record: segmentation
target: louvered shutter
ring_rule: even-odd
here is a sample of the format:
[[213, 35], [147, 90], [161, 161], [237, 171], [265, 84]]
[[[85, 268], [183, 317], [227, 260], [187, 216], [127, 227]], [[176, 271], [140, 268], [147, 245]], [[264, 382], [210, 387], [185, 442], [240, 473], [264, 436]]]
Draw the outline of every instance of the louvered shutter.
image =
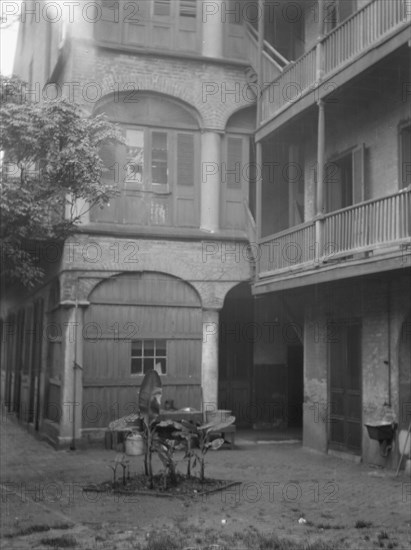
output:
[[181, 133], [177, 133], [177, 184], [184, 186], [192, 186], [194, 183], [194, 165], [195, 159], [194, 138], [194, 134]]
[[231, 189], [236, 189], [241, 188], [242, 178], [242, 171], [243, 167], [242, 165], [243, 139], [235, 137], [229, 137], [227, 144], [227, 173], [226, 175], [227, 187]]

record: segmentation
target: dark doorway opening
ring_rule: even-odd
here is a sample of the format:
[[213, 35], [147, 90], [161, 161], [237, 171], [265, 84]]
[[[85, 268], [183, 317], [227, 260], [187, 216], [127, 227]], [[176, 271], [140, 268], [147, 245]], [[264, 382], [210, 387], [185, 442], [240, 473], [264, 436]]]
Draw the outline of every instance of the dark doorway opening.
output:
[[236, 426], [247, 427], [251, 425], [250, 414], [253, 356], [253, 347], [255, 326], [254, 321], [253, 300], [249, 284], [245, 283], [237, 286], [227, 294], [220, 316], [219, 339], [219, 408], [231, 410], [236, 419]]

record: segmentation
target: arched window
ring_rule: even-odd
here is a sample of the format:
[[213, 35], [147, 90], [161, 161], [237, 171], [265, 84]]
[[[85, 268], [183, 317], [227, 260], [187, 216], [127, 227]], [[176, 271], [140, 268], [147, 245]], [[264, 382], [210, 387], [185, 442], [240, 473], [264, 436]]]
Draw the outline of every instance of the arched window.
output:
[[115, 148], [106, 148], [102, 153], [106, 168], [105, 179], [119, 186], [120, 196], [110, 202], [110, 206], [100, 209], [94, 209], [91, 216], [92, 221], [135, 224], [140, 225], [185, 226], [197, 226], [198, 222], [199, 194], [200, 138], [199, 126], [196, 114], [192, 109], [171, 98], [156, 94], [149, 95], [136, 92], [130, 92], [119, 96], [112, 96], [98, 108], [97, 112], [104, 112], [114, 122], [120, 123], [126, 144]]

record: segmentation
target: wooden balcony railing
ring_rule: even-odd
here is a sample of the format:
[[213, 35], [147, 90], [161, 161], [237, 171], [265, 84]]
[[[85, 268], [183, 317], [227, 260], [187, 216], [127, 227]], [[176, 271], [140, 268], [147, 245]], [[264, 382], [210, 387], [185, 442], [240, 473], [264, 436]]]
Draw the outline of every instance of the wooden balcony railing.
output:
[[262, 119], [265, 120], [273, 116], [284, 107], [293, 103], [299, 99], [307, 90], [315, 84], [316, 78], [316, 50], [315, 48], [305, 53], [303, 56], [293, 63], [287, 66], [281, 74], [263, 90], [262, 105]]
[[261, 276], [265, 272], [281, 271], [286, 270], [298, 265], [307, 264], [314, 261], [315, 257], [315, 228], [314, 223], [310, 222], [261, 240], [259, 244], [260, 248], [259, 269]]
[[333, 256], [339, 255], [353, 251], [364, 251], [375, 248], [376, 246], [400, 243], [411, 236], [411, 191], [406, 191], [401, 193], [355, 205], [333, 213], [327, 214], [323, 220], [323, 242], [329, 254]]
[[410, 7], [406, 0], [373, 0], [348, 18], [326, 35], [319, 44], [315, 46], [296, 61], [284, 69], [282, 73], [266, 86], [262, 93], [262, 120], [266, 121], [276, 115], [283, 109], [292, 104], [320, 84], [319, 75], [323, 79], [373, 46], [390, 33], [410, 22]]
[[404, 0], [376, 0], [366, 5], [360, 10], [344, 21], [329, 33], [323, 40], [324, 56], [324, 68], [326, 73], [330, 73], [352, 59], [377, 42], [392, 30], [403, 22], [407, 20], [406, 3]]
[[[261, 239], [259, 243], [259, 273], [261, 277], [298, 269], [308, 269], [317, 264], [361, 252], [370, 251], [376, 252], [387, 247], [411, 243], [411, 190], [406, 190], [393, 195], [365, 202], [334, 212], [325, 215], [321, 220], [306, 223], [272, 236]], [[318, 224], [317, 232], [315, 223]]]

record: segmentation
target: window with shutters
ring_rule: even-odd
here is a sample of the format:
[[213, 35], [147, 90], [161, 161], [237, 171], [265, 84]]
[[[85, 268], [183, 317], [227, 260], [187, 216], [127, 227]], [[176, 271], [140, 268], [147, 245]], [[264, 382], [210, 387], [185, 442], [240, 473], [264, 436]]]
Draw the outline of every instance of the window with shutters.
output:
[[200, 192], [200, 143], [201, 137], [195, 111], [172, 98], [159, 94], [135, 93], [133, 103], [109, 101], [101, 105], [95, 114], [104, 113], [113, 122], [122, 126], [125, 144], [109, 145], [102, 148], [101, 154], [105, 167], [103, 178], [108, 183], [118, 186], [119, 193], [103, 208], [94, 208], [90, 217], [93, 222], [126, 224], [189, 227], [199, 227]]

